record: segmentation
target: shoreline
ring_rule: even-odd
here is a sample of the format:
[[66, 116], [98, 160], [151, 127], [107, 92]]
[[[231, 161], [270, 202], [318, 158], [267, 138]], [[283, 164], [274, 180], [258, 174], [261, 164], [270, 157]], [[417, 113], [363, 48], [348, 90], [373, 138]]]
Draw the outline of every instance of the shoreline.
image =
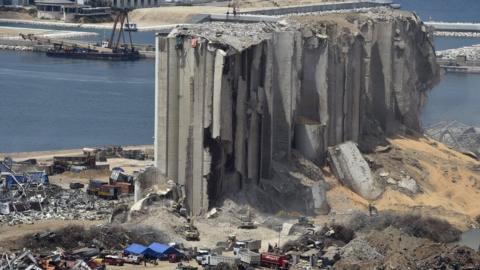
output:
[[[0, 158], [3, 159], [6, 157], [9, 157], [13, 159], [29, 159], [34, 158], [38, 159], [47, 158], [55, 156], [74, 155], [83, 153], [83, 148], [97, 148], [95, 147], [91, 147], [85, 146], [87, 147], [81, 148], [64, 149], [48, 150], [30, 151], [20, 152], [10, 152], [8, 153], [0, 152]], [[124, 150], [145, 149], [153, 149], [153, 144], [149, 145], [131, 145], [121, 146]]]
[[[10, 19], [4, 19], [0, 18], [0, 23], [15, 24], [25, 24], [46, 26], [57, 27], [75, 28], [90, 29], [111, 30], [113, 27], [113, 23], [92, 24], [72, 23], [67, 23], [59, 21], [46, 21], [32, 20]], [[176, 27], [176, 26], [189, 25], [185, 23], [181, 23], [179, 24], [165, 24], [146, 26], [138, 26], [138, 31], [142, 32], [147, 31], [151, 31], [164, 30]]]

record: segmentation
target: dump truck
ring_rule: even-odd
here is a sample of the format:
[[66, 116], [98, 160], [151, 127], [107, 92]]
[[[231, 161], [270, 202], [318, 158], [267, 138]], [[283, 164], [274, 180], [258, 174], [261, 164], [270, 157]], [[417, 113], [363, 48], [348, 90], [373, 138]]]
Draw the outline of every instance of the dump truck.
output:
[[260, 254], [246, 249], [240, 249], [237, 256], [240, 259], [241, 263], [251, 266], [261, 265], [260, 264]]
[[207, 255], [205, 256], [204, 256], [201, 264], [203, 265], [201, 266], [216, 266], [223, 263], [231, 266], [239, 264], [240, 261], [239, 258], [226, 256], [218, 255]]
[[260, 255], [261, 266], [270, 268], [279, 269], [288, 269], [289, 267], [289, 261], [287, 257], [283, 255], [265, 252]]
[[261, 247], [261, 240], [246, 240], [244, 241], [237, 241], [234, 246], [233, 249], [234, 255], [237, 256], [239, 251], [242, 249], [244, 249], [255, 252], [258, 252]]

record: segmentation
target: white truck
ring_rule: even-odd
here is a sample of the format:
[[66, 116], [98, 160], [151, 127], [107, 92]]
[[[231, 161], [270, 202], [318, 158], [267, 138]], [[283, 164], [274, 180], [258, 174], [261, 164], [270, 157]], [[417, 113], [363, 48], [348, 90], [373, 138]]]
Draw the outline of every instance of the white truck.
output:
[[260, 259], [261, 261], [260, 254], [246, 249], [240, 249], [237, 256], [240, 259], [241, 263], [246, 264], [250, 266], [255, 266], [260, 265]]
[[222, 263], [233, 266], [239, 264], [240, 261], [239, 258], [226, 256], [218, 255], [206, 255], [205, 257], [204, 255], [201, 265], [204, 266], [216, 266]]
[[237, 256], [240, 249], [246, 249], [252, 251], [257, 252], [260, 250], [261, 246], [261, 240], [247, 240], [243, 241], [237, 241], [234, 246], [233, 249], [234, 255]]

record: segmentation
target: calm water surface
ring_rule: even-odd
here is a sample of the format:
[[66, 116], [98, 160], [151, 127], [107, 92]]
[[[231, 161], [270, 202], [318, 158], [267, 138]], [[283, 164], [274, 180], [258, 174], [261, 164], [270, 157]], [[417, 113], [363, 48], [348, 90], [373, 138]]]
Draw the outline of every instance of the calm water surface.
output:
[[[433, 89], [429, 95], [429, 99], [423, 112], [422, 118], [424, 126], [427, 126], [443, 120], [458, 120], [467, 124], [480, 126], [480, 75], [476, 74], [460, 74], [448, 73], [440, 84]], [[413, 10], [424, 20], [430, 20], [450, 22], [475, 22], [480, 23], [480, 0], [396, 0], [396, 2], [401, 4], [403, 9], [409, 10]], [[435, 40], [436, 49], [440, 50], [480, 44], [480, 38], [466, 38], [438, 37]]]
[[47, 57], [40, 53], [22, 53], [10, 51], [0, 51], [0, 91], [1, 95], [0, 116], [1, 129], [0, 136], [0, 152], [24, 151], [73, 148], [88, 146], [98, 146], [108, 144], [149, 144], [153, 143], [154, 79], [154, 61], [148, 60], [133, 62], [120, 62], [94, 61], [54, 58]]

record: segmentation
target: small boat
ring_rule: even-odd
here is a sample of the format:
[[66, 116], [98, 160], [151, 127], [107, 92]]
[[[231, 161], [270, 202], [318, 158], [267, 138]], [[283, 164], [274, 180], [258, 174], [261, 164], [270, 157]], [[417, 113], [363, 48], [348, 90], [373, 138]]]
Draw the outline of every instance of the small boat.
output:
[[127, 31], [135, 32], [138, 31], [137, 26], [135, 23], [125, 23], [124, 26], [124, 30]]

